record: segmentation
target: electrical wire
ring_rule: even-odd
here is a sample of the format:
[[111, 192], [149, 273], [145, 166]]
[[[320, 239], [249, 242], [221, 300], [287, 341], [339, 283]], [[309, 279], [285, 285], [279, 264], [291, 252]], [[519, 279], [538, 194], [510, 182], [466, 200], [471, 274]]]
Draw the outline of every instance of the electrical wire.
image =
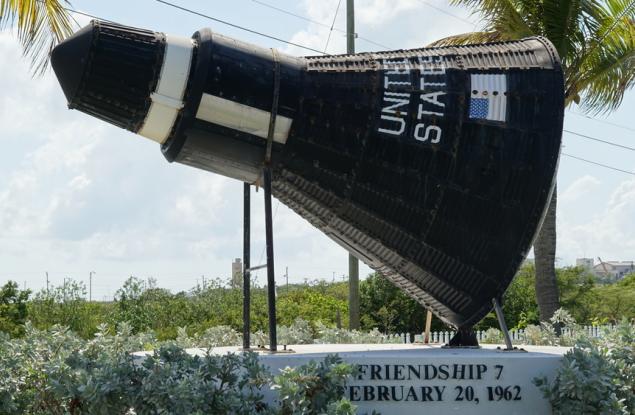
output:
[[68, 11], [68, 12], [77, 14], [94, 19], [113, 23], [113, 21], [108, 19], [103, 18], [96, 16], [70, 8], [64, 8], [64, 10]]
[[[275, 221], [278, 211], [278, 209], [280, 205], [280, 200], [277, 200], [277, 202], [272, 218], [272, 228], [275, 223]], [[260, 266], [262, 262], [266, 248], [266, 242], [265, 245], [262, 250], [258, 263], [259, 264], [255, 266]], [[258, 270], [254, 272], [256, 279], [259, 275]]]
[[[278, 7], [265, 2], [260, 0], [252, 0], [252, 2], [256, 3], [263, 6], [277, 11], [300, 19], [324, 27], [329, 28], [329, 25], [322, 22], [317, 21], [302, 15], [298, 14], [292, 12]], [[342, 31], [339, 29], [334, 29], [337, 31]]]
[[569, 154], [563, 152], [562, 155], [581, 161], [598, 166], [608, 169], [624, 173], [626, 174], [635, 176], [635, 173], [604, 164], [593, 161], [579, 157]]
[[331, 25], [324, 50], [324, 54], [327, 54], [328, 45], [329, 45], [334, 26], [338, 15], [341, 4], [341, 0], [339, 0], [337, 6], [333, 20], [332, 25]]
[[[312, 19], [302, 15], [298, 14], [292, 12], [270, 4], [266, 2], [259, 0], [253, 0], [251, 1], [260, 5], [297, 18], [317, 25], [326, 28], [331, 28], [328, 24]], [[368, 38], [362, 36], [356, 33], [356, 38], [379, 47], [385, 49], [389, 50], [396, 49], [385, 45]], [[346, 30], [341, 29], [333, 26], [332, 30], [341, 33], [346, 34]]]
[[173, 3], [163, 0], [154, 0], [157, 2], [174, 8], [210, 20], [247, 32], [263, 37], [294, 46], [307, 50], [321, 54], [325, 54], [323, 52], [313, 48], [289, 41], [270, 35], [242, 26], [223, 20], [211, 16]]
[[455, 14], [449, 12], [424, 0], [419, 0], [419, 2], [442, 13], [461, 21], [469, 24], [475, 27], [476, 27], [476, 23], [470, 21]]
[[590, 140], [602, 143], [613, 146], [632, 151], [635, 151], [635, 147], [631, 147], [613, 142], [586, 135], [565, 129], [563, 131], [570, 134], [584, 138]]
[[568, 113], [572, 114], [605, 124], [613, 126], [624, 129], [626, 130], [635, 132], [635, 128], [627, 126], [617, 123], [602, 119], [597, 118], [571, 110], [567, 110]]

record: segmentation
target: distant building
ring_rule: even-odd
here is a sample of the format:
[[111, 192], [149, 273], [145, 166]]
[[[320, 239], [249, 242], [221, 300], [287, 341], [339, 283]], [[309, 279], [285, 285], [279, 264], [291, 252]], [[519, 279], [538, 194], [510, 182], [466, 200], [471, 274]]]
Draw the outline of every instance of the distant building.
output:
[[576, 261], [576, 266], [582, 267], [590, 271], [602, 279], [608, 281], [616, 281], [631, 273], [635, 273], [635, 261], [600, 261], [596, 264], [593, 258], [578, 258]]
[[594, 265], [594, 261], [593, 258], [577, 258], [576, 261], [576, 266], [581, 267], [588, 270], [592, 270]]
[[232, 288], [242, 288], [243, 282], [243, 265], [240, 258], [236, 258], [232, 263], [232, 273], [231, 284]]
[[635, 262], [631, 261], [604, 261], [597, 264], [593, 266], [593, 272], [597, 275], [609, 281], [616, 281], [621, 279], [625, 276], [631, 273], [635, 273]]

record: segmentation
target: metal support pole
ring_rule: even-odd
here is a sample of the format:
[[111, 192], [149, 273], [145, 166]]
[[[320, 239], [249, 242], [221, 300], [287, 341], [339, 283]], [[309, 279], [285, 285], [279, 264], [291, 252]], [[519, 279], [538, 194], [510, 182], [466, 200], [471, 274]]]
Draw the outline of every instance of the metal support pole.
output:
[[244, 182], [244, 206], [243, 211], [244, 215], [243, 230], [243, 314], [243, 349], [250, 349], [250, 290], [251, 286], [250, 281], [250, 200], [250, 184]]
[[274, 352], [277, 351], [276, 305], [276, 293], [274, 267], [273, 234], [272, 213], [271, 184], [271, 173], [270, 166], [266, 165], [264, 169], [264, 188], [265, 210], [266, 234], [267, 277], [268, 299], [269, 325], [270, 350]]
[[505, 320], [502, 308], [498, 299], [494, 298], [492, 301], [494, 306], [494, 308], [501, 330], [503, 334], [506, 346], [506, 350], [513, 350], [513, 347], [511, 339]]
[[[359, 261], [356, 257], [349, 253], [349, 328], [357, 330], [360, 328], [359, 292]], [[355, 54], [355, 28], [354, 5], [354, 0], [347, 0], [347, 54]]]

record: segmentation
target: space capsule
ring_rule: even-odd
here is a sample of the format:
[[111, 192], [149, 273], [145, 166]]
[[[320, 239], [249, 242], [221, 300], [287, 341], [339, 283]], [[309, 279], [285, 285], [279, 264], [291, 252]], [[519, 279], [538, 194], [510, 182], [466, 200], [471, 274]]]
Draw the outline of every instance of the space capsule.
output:
[[204, 29], [186, 38], [96, 20], [53, 49], [52, 64], [70, 107], [158, 142], [165, 159], [258, 185], [264, 163], [271, 165], [273, 195], [362, 261], [374, 268], [448, 324], [463, 329], [474, 325], [491, 310], [493, 298], [501, 298], [531, 246], [551, 195], [560, 149], [564, 108], [563, 73], [555, 48], [545, 39], [537, 37], [510, 42], [327, 56], [295, 57], [233, 39]]

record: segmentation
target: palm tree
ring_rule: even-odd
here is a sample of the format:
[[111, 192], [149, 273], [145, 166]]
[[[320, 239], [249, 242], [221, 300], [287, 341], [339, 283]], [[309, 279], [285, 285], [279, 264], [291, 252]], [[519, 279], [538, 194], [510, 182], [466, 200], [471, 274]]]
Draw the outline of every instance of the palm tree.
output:
[[9, 27], [15, 27], [18, 39], [22, 46], [25, 57], [31, 61], [32, 69], [34, 74], [42, 74], [48, 66], [49, 55], [54, 46], [73, 32], [73, 21], [65, 5], [71, 5], [65, 0], [0, 0], [0, 30]]
[[[620, 106], [625, 92], [635, 84], [635, 0], [450, 0], [451, 5], [464, 6], [483, 19], [481, 30], [437, 40], [433, 45], [446, 45], [510, 40], [539, 35], [548, 38], [556, 48], [561, 58], [565, 76], [565, 106], [578, 105], [583, 112], [595, 114], [611, 112]], [[559, 307], [559, 299], [555, 271], [556, 237], [556, 189], [553, 195], [542, 227], [534, 244], [536, 276], [536, 291], [541, 320], [548, 320]]]

